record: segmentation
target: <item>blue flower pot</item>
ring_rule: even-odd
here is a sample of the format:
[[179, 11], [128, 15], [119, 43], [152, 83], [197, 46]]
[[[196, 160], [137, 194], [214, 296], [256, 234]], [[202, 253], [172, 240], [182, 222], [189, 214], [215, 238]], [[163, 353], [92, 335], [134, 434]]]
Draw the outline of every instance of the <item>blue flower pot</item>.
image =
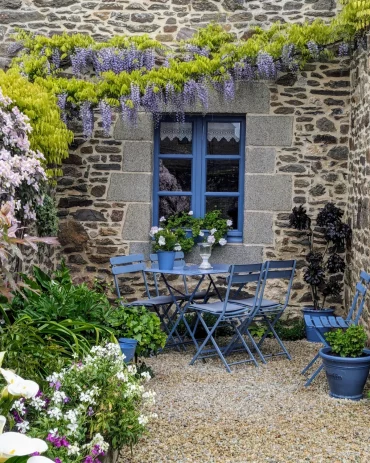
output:
[[[312, 306], [310, 307], [303, 307], [302, 311], [304, 315], [309, 314], [313, 318], [318, 318], [321, 316], [326, 316], [333, 315], [335, 309], [330, 309], [314, 310]], [[316, 332], [315, 328], [305, 326], [306, 337], [308, 342], [322, 343]], [[319, 330], [323, 337], [326, 332], [330, 331], [330, 328], [320, 328]]]
[[330, 396], [341, 399], [360, 400], [363, 396], [363, 390], [369, 374], [370, 366], [370, 349], [364, 349], [362, 357], [355, 358], [347, 357], [344, 358], [331, 355], [331, 347], [325, 347], [320, 350], [319, 355], [323, 360], [330, 391]]
[[158, 259], [158, 266], [159, 270], [173, 270], [175, 258], [175, 251], [157, 251]]
[[137, 344], [137, 340], [128, 338], [119, 338], [118, 340], [121, 350], [121, 351], [125, 356], [124, 363], [129, 363], [134, 357], [136, 349]]

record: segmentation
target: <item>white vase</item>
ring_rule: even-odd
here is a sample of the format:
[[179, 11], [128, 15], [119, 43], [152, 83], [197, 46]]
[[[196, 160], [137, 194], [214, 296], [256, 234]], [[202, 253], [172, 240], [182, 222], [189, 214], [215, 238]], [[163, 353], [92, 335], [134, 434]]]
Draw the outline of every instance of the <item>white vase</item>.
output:
[[212, 269], [212, 267], [209, 261], [212, 251], [212, 245], [211, 243], [203, 242], [205, 243], [200, 243], [198, 244], [199, 248], [199, 252], [202, 259], [202, 263], [199, 266], [200, 269], [204, 269], [204, 270], [208, 269]]

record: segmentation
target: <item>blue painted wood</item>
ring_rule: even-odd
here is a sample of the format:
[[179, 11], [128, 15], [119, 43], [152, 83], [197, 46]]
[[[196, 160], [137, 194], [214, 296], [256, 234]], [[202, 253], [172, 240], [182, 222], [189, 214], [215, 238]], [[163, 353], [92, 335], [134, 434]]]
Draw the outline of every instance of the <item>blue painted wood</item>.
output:
[[133, 254], [135, 255], [119, 256], [118, 256], [110, 258], [110, 261], [111, 265], [117, 265], [131, 263], [136, 262], [140, 262], [144, 261], [144, 255], [142, 254]]
[[[195, 217], [204, 217], [206, 210], [206, 197], [233, 197], [238, 198], [238, 229], [230, 231], [227, 238], [229, 242], [242, 242], [244, 214], [244, 208], [245, 136], [246, 131], [245, 124], [245, 118], [241, 117], [217, 116], [200, 117], [187, 117], [185, 122], [192, 122], [193, 126], [192, 149], [192, 154], [180, 155], [182, 154], [160, 154], [160, 127], [155, 131], [154, 142], [154, 159], [153, 200], [153, 224], [158, 226], [159, 220], [159, 198], [162, 196], [187, 196], [191, 197], [191, 207]], [[207, 155], [207, 138], [206, 134], [208, 122], [236, 122], [240, 123], [241, 130], [240, 137], [240, 151], [239, 155]], [[208, 159], [226, 160], [239, 159], [239, 192], [206, 192], [206, 168]], [[190, 192], [174, 191], [159, 191], [159, 164], [161, 159], [192, 159], [192, 184]], [[173, 119], [168, 118], [163, 120], [173, 121]]]

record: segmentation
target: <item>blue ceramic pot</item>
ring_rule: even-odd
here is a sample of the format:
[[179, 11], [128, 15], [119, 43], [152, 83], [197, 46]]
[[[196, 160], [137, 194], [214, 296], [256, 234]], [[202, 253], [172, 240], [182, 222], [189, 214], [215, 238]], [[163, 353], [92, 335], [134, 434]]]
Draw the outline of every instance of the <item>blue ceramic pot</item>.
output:
[[158, 266], [159, 270], [172, 270], [174, 266], [175, 256], [175, 251], [157, 251], [158, 259]]
[[[318, 318], [321, 316], [328, 316], [333, 315], [335, 309], [330, 309], [314, 310], [313, 306], [303, 307], [302, 311], [304, 315], [308, 314], [313, 318]], [[315, 328], [305, 326], [306, 337], [309, 342], [314, 342], [318, 343], [318, 342], [322, 343], [316, 332]], [[323, 335], [331, 329], [329, 328], [320, 328], [319, 331]]]
[[329, 386], [331, 396], [335, 398], [356, 400], [360, 400], [363, 396], [363, 390], [369, 374], [370, 366], [370, 349], [364, 349], [362, 357], [355, 358], [345, 357], [346, 358], [330, 355], [331, 351], [330, 347], [325, 347], [320, 350], [319, 354], [323, 361]]
[[119, 338], [118, 341], [122, 352], [125, 356], [124, 362], [127, 363], [131, 361], [134, 357], [136, 349], [137, 344], [137, 340], [128, 338]]

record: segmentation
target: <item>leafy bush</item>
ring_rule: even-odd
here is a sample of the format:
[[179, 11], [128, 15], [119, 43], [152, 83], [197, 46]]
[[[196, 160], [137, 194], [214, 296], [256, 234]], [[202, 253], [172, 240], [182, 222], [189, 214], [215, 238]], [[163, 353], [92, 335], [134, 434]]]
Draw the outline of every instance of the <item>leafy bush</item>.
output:
[[299, 319], [292, 322], [286, 321], [280, 321], [276, 323], [275, 329], [280, 338], [284, 341], [294, 341], [298, 340], [305, 339], [306, 336], [305, 331], [305, 325], [303, 319]]
[[147, 355], [158, 350], [159, 348], [163, 348], [166, 342], [167, 336], [161, 329], [161, 324], [158, 316], [144, 307], [134, 307], [126, 306], [115, 310], [110, 313], [108, 321], [109, 325], [116, 330], [117, 337], [123, 337], [136, 339], [138, 343], [136, 350], [137, 355]]
[[37, 232], [38, 236], [57, 236], [58, 232], [58, 224], [57, 209], [55, 200], [50, 196], [47, 193], [44, 197], [43, 204], [36, 207], [36, 220]]
[[[38, 326], [42, 326], [45, 334], [49, 329], [59, 340], [59, 344], [66, 352], [85, 351], [93, 344], [98, 343], [105, 338], [131, 337], [138, 340], [137, 354], [145, 355], [156, 351], [165, 344], [166, 336], [161, 330], [159, 317], [144, 307], [127, 307], [120, 304], [113, 306], [103, 292], [96, 286], [90, 289], [85, 283], [74, 285], [68, 268], [62, 263], [61, 268], [55, 272], [52, 278], [37, 267], [33, 267], [33, 279], [23, 275], [23, 279], [28, 286], [18, 291], [10, 304], [8, 304], [6, 314], [10, 322], [22, 323], [26, 322]], [[62, 340], [61, 333], [65, 334], [68, 344], [67, 347]], [[68, 345], [74, 347], [68, 350]]]
[[351, 357], [353, 358], [360, 357], [366, 344], [367, 336], [364, 327], [359, 325], [360, 326], [351, 325], [349, 328], [344, 330], [340, 329], [326, 333], [325, 336], [330, 345], [332, 352], [342, 357]]

